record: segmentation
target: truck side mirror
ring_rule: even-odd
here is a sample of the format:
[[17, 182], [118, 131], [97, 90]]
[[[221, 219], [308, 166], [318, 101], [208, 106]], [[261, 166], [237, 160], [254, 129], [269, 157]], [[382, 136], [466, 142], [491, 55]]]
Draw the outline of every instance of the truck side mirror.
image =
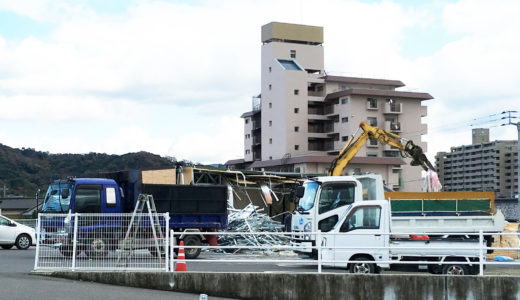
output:
[[61, 191], [61, 195], [63, 199], [65, 199], [69, 197], [69, 192], [68, 188], [63, 188]]
[[304, 196], [305, 191], [305, 187], [301, 186], [297, 186], [299, 187], [296, 187], [296, 191], [295, 192], [296, 197], [301, 198]]

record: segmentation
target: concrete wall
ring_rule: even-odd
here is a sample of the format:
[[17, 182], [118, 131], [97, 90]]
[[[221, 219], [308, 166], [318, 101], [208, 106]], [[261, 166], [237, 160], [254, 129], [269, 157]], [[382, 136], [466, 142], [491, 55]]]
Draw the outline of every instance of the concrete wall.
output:
[[60, 272], [54, 272], [51, 276], [77, 280], [90, 281], [127, 286], [200, 294], [204, 293], [213, 296], [247, 299], [367, 299], [375, 300], [384, 299], [520, 299], [520, 277], [504, 276], [471, 276], [457, 277], [422, 275], [363, 275], [341, 274], [314, 274], [304, 273], [300, 274], [266, 273], [140, 273]]

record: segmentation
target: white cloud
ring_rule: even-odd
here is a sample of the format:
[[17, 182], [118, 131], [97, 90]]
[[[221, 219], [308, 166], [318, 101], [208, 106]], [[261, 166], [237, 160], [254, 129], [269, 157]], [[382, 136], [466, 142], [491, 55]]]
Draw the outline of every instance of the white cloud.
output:
[[[72, 2], [33, 0], [21, 2], [0, 0], [0, 10], [8, 10], [39, 21], [55, 23], [56, 29], [47, 37], [32, 36], [17, 42], [0, 37], [0, 123], [3, 127], [0, 142], [29, 147], [36, 145], [52, 152], [87, 152], [94, 151], [116, 153], [145, 150], [203, 162], [220, 162], [243, 156], [243, 126], [239, 115], [250, 108], [251, 96], [259, 93], [260, 75], [260, 25], [275, 21], [323, 26], [325, 31], [325, 64], [327, 71], [343, 71], [345, 75], [383, 77], [402, 80], [407, 85], [432, 94], [436, 99], [428, 101], [430, 133], [424, 138], [429, 144], [429, 155], [469, 140], [471, 127], [466, 125], [456, 130], [446, 130], [445, 126], [503, 110], [518, 109], [517, 75], [520, 71], [520, 39], [516, 38], [520, 22], [515, 16], [519, 4], [515, 1], [463, 1], [445, 5], [441, 16], [420, 6], [413, 8], [388, 1], [377, 3], [332, 0], [316, 3], [312, 1], [203, 1], [195, 5], [157, 1], [132, 2], [127, 10], [114, 15], [97, 13], [91, 8]], [[412, 59], [403, 56], [401, 47], [408, 28], [436, 26], [437, 20], [442, 20], [442, 28], [453, 37], [449, 43], [437, 46], [440, 50], [431, 55]], [[52, 145], [43, 129], [35, 128], [32, 135], [20, 133], [13, 123], [33, 120], [46, 130], [73, 125], [82, 135], [64, 138], [55, 137]], [[99, 142], [88, 127], [88, 123], [106, 122], [110, 129]], [[514, 138], [508, 129], [504, 135], [497, 129], [492, 131], [502, 138]], [[143, 143], [131, 143], [128, 132], [142, 139]], [[166, 133], [165, 126], [172, 129]]]
[[220, 118], [217, 123], [208, 124], [206, 131], [191, 131], [189, 129], [173, 142], [168, 152], [169, 156], [174, 156], [179, 160], [187, 159], [195, 162], [208, 163], [213, 163], [218, 162], [223, 163], [230, 159], [243, 158], [243, 121], [238, 118]]

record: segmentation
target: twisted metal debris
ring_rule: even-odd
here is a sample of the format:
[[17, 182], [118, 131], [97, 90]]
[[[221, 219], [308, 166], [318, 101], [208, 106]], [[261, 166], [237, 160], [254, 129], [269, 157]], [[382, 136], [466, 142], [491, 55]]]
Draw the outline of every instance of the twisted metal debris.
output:
[[[278, 232], [282, 233], [284, 227], [280, 222], [274, 221], [268, 216], [260, 211], [264, 210], [250, 204], [241, 210], [231, 209], [228, 218], [228, 227], [226, 232]], [[234, 253], [245, 250], [249, 246], [271, 246], [290, 245], [290, 240], [289, 236], [281, 234], [280, 235], [264, 234], [253, 234], [219, 235], [218, 241], [221, 246], [240, 246], [236, 249], [229, 249]], [[255, 249], [250, 251], [261, 251], [267, 254], [271, 253], [277, 249]]]

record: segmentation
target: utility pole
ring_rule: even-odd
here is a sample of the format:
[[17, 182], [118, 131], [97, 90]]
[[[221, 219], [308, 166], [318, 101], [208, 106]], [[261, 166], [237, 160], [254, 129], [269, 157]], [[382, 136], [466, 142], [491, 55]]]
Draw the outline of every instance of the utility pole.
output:
[[[519, 202], [520, 200], [520, 123], [518, 120], [516, 123], [511, 120], [520, 118], [518, 116], [514, 116], [511, 114], [516, 114], [519, 112], [517, 111], [505, 111], [501, 113], [503, 114], [507, 114], [507, 116], [503, 116], [501, 119], [505, 120], [506, 118], [508, 122], [504, 124], [501, 124], [501, 126], [511, 125], [515, 125], [517, 128], [517, 160], [517, 192], [517, 198]], [[513, 173], [513, 178], [514, 176], [514, 171]], [[512, 188], [514, 189], [514, 184]]]

